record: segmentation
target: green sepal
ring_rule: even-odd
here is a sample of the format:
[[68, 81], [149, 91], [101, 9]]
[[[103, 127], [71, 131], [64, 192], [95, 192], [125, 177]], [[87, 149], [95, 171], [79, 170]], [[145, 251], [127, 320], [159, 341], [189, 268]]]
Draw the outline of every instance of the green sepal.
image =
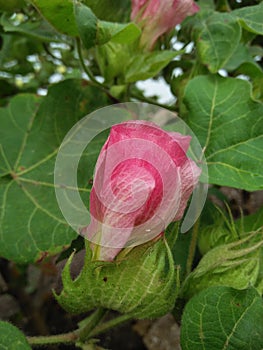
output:
[[115, 310], [121, 313], [127, 313], [136, 318], [153, 318], [162, 316], [168, 312], [173, 308], [178, 291], [177, 284], [178, 277], [174, 265], [173, 259], [170, 248], [164, 236], [156, 242], [147, 243], [136, 247], [130, 250], [126, 255], [120, 253], [114, 262], [96, 261], [92, 260], [92, 252], [87, 241], [86, 246], [86, 253], [84, 265], [80, 274], [75, 280], [72, 280], [70, 273], [70, 267], [75, 254], [72, 254], [66, 264], [62, 274], [63, 289], [60, 295], [55, 296], [60, 305], [67, 311], [75, 314], [85, 312], [98, 307], [102, 307]]
[[212, 286], [217, 286], [222, 285], [241, 290], [253, 285], [262, 295], [262, 278], [261, 273], [262, 257], [263, 235], [263, 231], [256, 231], [249, 234], [244, 238], [233, 242], [216, 247], [211, 250], [205, 255], [203, 257], [196, 268], [189, 274], [184, 283], [181, 290], [181, 297], [189, 298], [206, 288]]

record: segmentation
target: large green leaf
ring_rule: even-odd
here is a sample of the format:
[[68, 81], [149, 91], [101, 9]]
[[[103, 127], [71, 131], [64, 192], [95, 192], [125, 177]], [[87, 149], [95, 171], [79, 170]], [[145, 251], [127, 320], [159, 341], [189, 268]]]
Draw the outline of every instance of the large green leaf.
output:
[[254, 33], [263, 35], [263, 20], [262, 22], [263, 14], [263, 2], [260, 3], [260, 4], [253, 6], [244, 7], [234, 11], [231, 13], [234, 15], [239, 19], [242, 26], [247, 30]]
[[203, 25], [202, 29], [196, 39], [198, 52], [202, 62], [207, 66], [209, 70], [213, 73], [217, 72], [220, 68], [224, 67], [233, 54], [236, 50], [238, 46], [241, 36], [241, 28], [236, 18], [227, 13], [216, 13], [207, 18]]
[[3, 350], [30, 350], [31, 348], [22, 332], [14, 326], [8, 322], [0, 321], [0, 349]]
[[198, 138], [201, 144], [204, 148], [209, 171], [209, 182], [215, 184], [234, 187], [244, 189], [250, 191], [258, 190], [263, 188], [263, 155], [262, 151], [263, 139], [263, 105], [255, 101], [251, 98], [251, 85], [246, 81], [230, 78], [224, 78], [217, 76], [199, 76], [190, 81], [186, 87], [185, 91], [184, 102], [187, 109], [187, 119], [188, 123]]
[[253, 288], [240, 291], [227, 287], [221, 287], [211, 287], [203, 291], [191, 299], [186, 306], [183, 314], [181, 332], [181, 342], [182, 350], [261, 350], [263, 347], [263, 304], [262, 299]]
[[[53, 172], [56, 154], [64, 136], [77, 120], [93, 110], [106, 104], [106, 97], [95, 88], [82, 86], [79, 80], [69, 80], [60, 83], [50, 88], [48, 95], [42, 102], [40, 98], [33, 95], [18, 95], [11, 100], [8, 107], [0, 109], [0, 138], [1, 142], [0, 149], [0, 198], [1, 202], [0, 229], [0, 255], [20, 263], [25, 263], [37, 260], [46, 255], [58, 252], [73, 239], [76, 235], [69, 227], [63, 218], [57, 205], [54, 188]], [[88, 194], [86, 187], [79, 190], [85, 191], [87, 201]], [[95, 165], [90, 163], [91, 168]]]

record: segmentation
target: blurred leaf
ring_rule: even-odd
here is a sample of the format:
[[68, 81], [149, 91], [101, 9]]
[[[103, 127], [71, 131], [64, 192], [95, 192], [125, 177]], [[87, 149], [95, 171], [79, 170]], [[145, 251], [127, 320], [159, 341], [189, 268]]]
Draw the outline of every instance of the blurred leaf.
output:
[[135, 40], [140, 34], [140, 30], [134, 23], [130, 23], [124, 24], [101, 21], [97, 18], [90, 8], [79, 2], [75, 4], [75, 13], [76, 21], [80, 37], [86, 49], [88, 49], [96, 45], [102, 45], [106, 43], [111, 40], [117, 43], [121, 43], [126, 44], [131, 42]]
[[[18, 95], [11, 100], [8, 107], [0, 109], [1, 128], [0, 133], [0, 197], [1, 201], [0, 250], [0, 255], [20, 263], [26, 263], [35, 261], [48, 254], [58, 253], [76, 237], [76, 233], [71, 230], [60, 213], [54, 192], [53, 175], [55, 159], [58, 149], [66, 133], [80, 118], [97, 108], [106, 104], [106, 97], [95, 87], [82, 86], [81, 80], [67, 80], [51, 87], [47, 97], [41, 99], [33, 95]], [[86, 191], [82, 182], [80, 191]], [[93, 164], [89, 163], [89, 167], [93, 169], [95, 160]]]
[[241, 25], [247, 30], [254, 33], [258, 34], [263, 35], [263, 20], [262, 22], [263, 14], [263, 2], [260, 2], [258, 5], [245, 7], [232, 11], [232, 14], [236, 16], [239, 20]]
[[14, 24], [6, 13], [5, 13], [1, 16], [0, 23], [3, 27], [5, 32], [9, 32], [18, 33], [30, 36], [46, 42], [59, 42], [63, 41], [62, 39], [56, 31], [45, 21], [29, 21], [29, 20], [18, 25], [14, 25]]
[[20, 330], [11, 324], [0, 320], [0, 349], [2, 350], [6, 349], [7, 350], [30, 350], [31, 348], [28, 343], [25, 336], [24, 335]]
[[257, 99], [262, 100], [263, 98], [263, 71], [259, 64], [255, 62], [245, 62], [242, 64], [236, 69], [235, 74], [236, 75], [242, 74], [249, 77], [251, 80], [253, 84], [253, 96]]
[[7, 0], [9, 1], [4, 0], [0, 0], [0, 12], [2, 12], [6, 11], [12, 13], [22, 8], [25, 4], [24, 0]]
[[114, 23], [102, 21], [100, 21], [99, 24], [98, 43], [101, 45], [110, 40], [117, 43], [122, 44], [127, 44], [131, 43], [138, 38], [141, 32], [139, 28], [133, 23], [122, 24], [118, 23]]
[[203, 64], [207, 65], [208, 69], [213, 73], [216, 73], [219, 69], [224, 67], [237, 49], [239, 43], [241, 38], [241, 28], [236, 18], [232, 16], [228, 13], [214, 13], [213, 15], [209, 16], [203, 24], [203, 27], [196, 39], [198, 53]]
[[200, 0], [198, 1], [198, 5], [201, 9], [202, 10], [206, 10], [206, 9], [210, 10], [210, 9], [214, 10], [215, 8], [215, 4], [213, 0]]
[[0, 79], [0, 97], [1, 101], [3, 97], [10, 96], [16, 94], [18, 91], [18, 89], [14, 86], [10, 84], [10, 83], [3, 79]]
[[161, 70], [163, 68], [175, 57], [181, 53], [179, 52], [171, 51], [167, 51], [157, 51], [143, 54], [141, 53], [131, 58], [127, 65], [127, 70], [125, 74], [125, 82], [130, 83], [135, 82], [139, 80], [144, 80], [153, 77], [158, 74]]
[[253, 288], [240, 291], [227, 287], [219, 287], [211, 287], [206, 289], [190, 300], [186, 306], [183, 314], [181, 332], [181, 344], [182, 350], [242, 350], [261, 350], [263, 347], [263, 329], [262, 325], [263, 317], [263, 304], [262, 299]]
[[231, 78], [224, 78], [217, 76], [198, 76], [190, 81], [186, 87], [185, 92], [184, 101], [187, 111], [187, 120], [189, 125], [198, 138], [205, 150], [205, 154], [209, 172], [209, 183], [239, 188], [251, 191], [259, 190], [263, 188], [263, 175], [261, 170], [263, 167], [263, 155], [262, 151], [263, 131], [263, 105], [255, 101], [251, 98], [251, 86], [247, 81]]
[[249, 51], [249, 48], [243, 44], [240, 43], [236, 49], [232, 56], [228, 61], [223, 68], [227, 70], [228, 71], [232, 71], [240, 66], [242, 63], [247, 62], [255, 63], [255, 62]]
[[97, 17], [101, 20], [115, 22], [128, 22], [129, 20], [130, 10], [131, 4], [130, 0], [124, 0], [120, 1], [112, 0], [83, 0], [83, 2], [86, 6], [90, 7], [96, 16]]
[[33, 4], [46, 19], [50, 24], [60, 32], [67, 35], [73, 36], [73, 37], [78, 35], [78, 31], [73, 10], [73, 1], [69, 0], [65, 1], [57, 0], [30, 0]]
[[79, 2], [75, 2], [77, 3], [74, 3], [75, 15], [76, 24], [77, 26], [79, 35], [82, 41], [85, 48], [88, 49], [96, 45], [97, 43], [97, 32], [98, 20], [94, 13], [92, 12], [90, 8], [86, 6]]
[[[130, 51], [130, 47], [126, 44], [125, 46], [120, 44], [114, 43], [110, 41], [107, 44], [96, 47], [97, 59], [100, 69], [102, 75], [105, 79], [105, 81], [111, 85], [115, 82], [116, 84], [116, 79], [121, 80], [122, 84], [124, 81], [124, 77], [126, 74], [126, 65], [129, 61], [132, 54]], [[122, 64], [119, 63], [122, 62]]]

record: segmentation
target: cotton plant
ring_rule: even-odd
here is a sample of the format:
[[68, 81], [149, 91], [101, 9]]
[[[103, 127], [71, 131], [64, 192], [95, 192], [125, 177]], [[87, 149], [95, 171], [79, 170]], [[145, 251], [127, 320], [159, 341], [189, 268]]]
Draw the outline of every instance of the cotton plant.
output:
[[[101, 346], [97, 338], [105, 331], [129, 320], [152, 319], [171, 313], [181, 327], [181, 350], [241, 349], [260, 350], [263, 346], [263, 252], [263, 209], [247, 214], [240, 209], [239, 218], [233, 215], [227, 196], [222, 199], [221, 186], [251, 193], [263, 189], [263, 160], [262, 51], [261, 47], [263, 2], [248, 2], [247, 6], [235, 1], [127, 0], [120, 2], [101, 0], [70, 1], [16, 0], [7, 3], [0, 1], [1, 26], [0, 77], [0, 256], [10, 262], [26, 287], [23, 292], [32, 303], [32, 307], [45, 323], [43, 310], [33, 303], [37, 286], [29, 284], [26, 278], [28, 267], [45, 272], [47, 265], [58, 272], [61, 284], [50, 291], [49, 296], [67, 313], [80, 315], [84, 318], [68, 333], [32, 336], [27, 324], [24, 331], [15, 322], [0, 321], [0, 348], [10, 349], [67, 344], [84, 349], [95, 349]], [[162, 104], [158, 97], [140, 89], [137, 82], [162, 77], [176, 99], [169, 104]], [[21, 285], [15, 280], [10, 282], [19, 295]], [[77, 264], [80, 255], [84, 260]]]

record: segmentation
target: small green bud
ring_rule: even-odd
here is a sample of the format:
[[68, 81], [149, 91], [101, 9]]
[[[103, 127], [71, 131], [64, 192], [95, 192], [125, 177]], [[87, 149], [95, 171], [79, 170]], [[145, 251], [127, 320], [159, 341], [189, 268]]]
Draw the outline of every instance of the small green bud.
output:
[[260, 273], [260, 265], [262, 265], [263, 232], [257, 231], [250, 234], [247, 234], [245, 238], [234, 242], [218, 246], [209, 251], [201, 260], [195, 270], [188, 276], [183, 285], [181, 293], [182, 293], [184, 297], [189, 298], [200, 291], [211, 286], [222, 285], [232, 287], [236, 289], [244, 289], [254, 285], [257, 289], [258, 280]]

